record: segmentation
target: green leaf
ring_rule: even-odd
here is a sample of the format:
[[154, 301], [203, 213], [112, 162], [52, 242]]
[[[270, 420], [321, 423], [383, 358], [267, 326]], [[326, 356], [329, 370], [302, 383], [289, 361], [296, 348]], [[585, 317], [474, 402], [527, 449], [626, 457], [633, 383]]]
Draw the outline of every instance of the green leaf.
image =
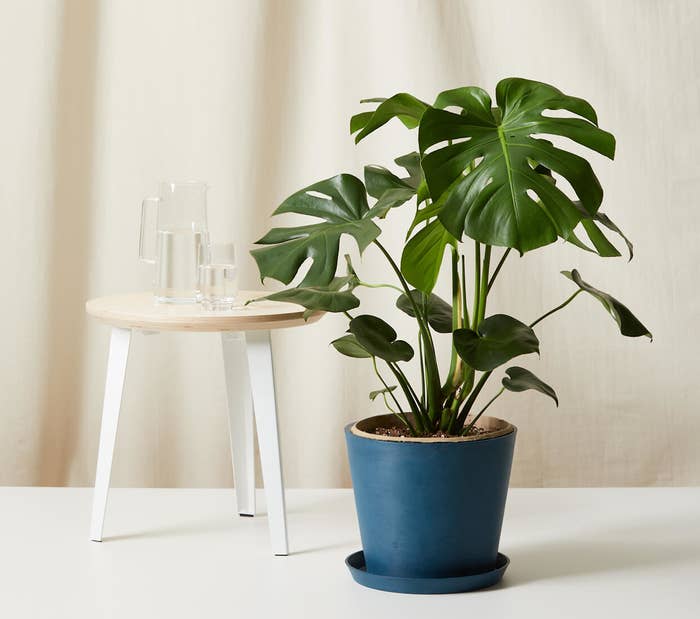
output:
[[539, 342], [533, 330], [527, 325], [512, 317], [501, 314], [497, 314], [484, 319], [478, 327], [476, 332], [469, 329], [457, 329], [453, 335], [453, 342], [458, 354], [470, 366], [481, 371], [490, 371], [517, 356], [532, 353], [539, 353]]
[[399, 93], [387, 99], [367, 99], [362, 102], [380, 102], [378, 106], [369, 117], [366, 112], [351, 117], [350, 130], [351, 134], [360, 131], [355, 138], [356, 143], [394, 118], [398, 118], [407, 128], [412, 129], [418, 126], [423, 113], [429, 106], [412, 95], [405, 93]]
[[571, 271], [562, 271], [561, 273], [576, 284], [582, 290], [588, 293], [600, 301], [600, 302], [615, 320], [619, 327], [621, 334], [630, 337], [638, 337], [643, 336], [647, 337], [651, 340], [653, 337], [649, 330], [637, 319], [627, 307], [609, 294], [599, 290], [582, 280], [578, 271], [574, 269]]
[[628, 260], [632, 260], [634, 256], [634, 245], [605, 213], [598, 212], [592, 217], [586, 217], [580, 222], [582, 226], [595, 249], [591, 250], [588, 246], [582, 246], [582, 244], [573, 232], [567, 241], [585, 250], [592, 251], [605, 258], [616, 257], [621, 254], [618, 250], [607, 238], [598, 225], [600, 223], [609, 230], [611, 230], [621, 236], [627, 246]]
[[406, 169], [408, 177], [400, 178], [385, 168], [377, 165], [370, 165], [365, 167], [365, 182], [369, 195], [378, 199], [368, 216], [384, 218], [391, 209], [402, 205], [418, 194], [418, 204], [428, 198], [427, 188], [420, 165], [420, 157], [418, 153], [413, 152], [395, 159], [396, 164]]
[[351, 117], [350, 126], [350, 133], [352, 134], [366, 126], [369, 121], [374, 113], [373, 111], [368, 111], [357, 114]]
[[409, 188], [388, 189], [370, 210], [369, 215], [371, 217], [385, 218], [388, 213], [391, 209], [402, 205], [411, 199], [416, 195], [414, 190]]
[[[263, 299], [296, 303], [310, 310], [332, 312], [345, 312], [360, 306], [360, 301], [352, 292], [356, 278], [352, 276], [335, 277], [328, 286], [297, 287], [273, 293], [254, 301]], [[348, 285], [352, 285], [350, 289], [340, 290]]]
[[369, 392], [369, 398], [372, 402], [373, 401], [380, 395], [389, 393], [394, 391], [397, 387], [398, 386], [390, 386], [389, 388], [385, 388]]
[[530, 371], [521, 367], [513, 366], [506, 370], [507, 377], [502, 378], [502, 385], [507, 389], [514, 392], [521, 392], [527, 390], [536, 390], [548, 396], [553, 399], [558, 407], [558, 399], [554, 389], [542, 381]]
[[602, 231], [592, 219], [583, 219], [581, 224], [597, 253], [602, 257], [617, 257], [621, 255], [615, 246], [610, 242]]
[[412, 189], [409, 185], [388, 169], [377, 165], [367, 165], [364, 169], [364, 179], [368, 194], [373, 197], [379, 199], [387, 190], [398, 189]]
[[372, 355], [358, 342], [354, 335], [348, 334], [331, 342], [337, 351], [346, 356], [357, 358], [371, 358]]
[[413, 348], [406, 342], [398, 339], [395, 331], [388, 323], [377, 317], [369, 315], [361, 315], [350, 320], [349, 330], [356, 338], [359, 344], [370, 354], [390, 362], [409, 361], [414, 355]]
[[327, 286], [301, 286], [269, 294], [265, 296], [250, 300], [245, 305], [263, 300], [282, 301], [296, 303], [308, 309], [303, 316], [307, 321], [312, 314], [318, 311], [335, 312], [345, 312], [359, 306], [360, 300], [352, 293], [359, 284], [359, 280], [351, 262], [350, 256], [345, 254], [347, 276], [335, 277]]
[[592, 250], [581, 242], [573, 233], [567, 241], [583, 249], [590, 251], [594, 251], [603, 257], [613, 257], [620, 256], [620, 253], [605, 236], [596, 223], [599, 223], [608, 229], [619, 235], [624, 241], [628, 250], [628, 261], [631, 261], [633, 257], [633, 244], [613, 221], [605, 214], [599, 211], [592, 215], [588, 213], [579, 202], [573, 201], [582, 216], [582, 226], [594, 246], [595, 250]]
[[[428, 322], [435, 331], [441, 333], [452, 333], [452, 306], [435, 294], [426, 295], [420, 291], [415, 289], [410, 291], [411, 296], [418, 307], [421, 308], [424, 304]], [[410, 316], [415, 317], [415, 313], [412, 305], [407, 295], [404, 292], [397, 300], [396, 305], [399, 309]]]
[[[442, 202], [439, 218], [447, 229], [458, 239], [464, 234], [484, 243], [514, 248], [523, 253], [553, 242], [559, 237], [568, 239], [582, 217], [572, 200], [541, 173], [540, 165], [566, 178], [586, 211], [591, 215], [597, 212], [602, 200], [602, 189], [589, 163], [582, 157], [554, 146], [550, 141], [533, 136], [545, 134], [566, 137], [610, 158], [614, 157], [615, 141], [613, 136], [597, 127], [597, 119], [593, 108], [584, 100], [566, 95], [550, 85], [520, 78], [508, 78], [499, 82], [496, 91], [498, 108], [492, 109], [489, 94], [478, 88], [463, 88], [441, 93], [435, 105], [422, 114], [419, 138], [424, 173], [433, 200]], [[563, 118], [544, 115], [547, 110], [568, 110], [573, 116]], [[445, 105], [461, 107], [460, 114], [438, 108]]]
[[632, 260], [634, 253], [633, 244], [612, 220], [602, 212], [598, 211], [593, 218], [595, 221], [600, 223], [607, 228], [618, 234], [624, 241], [627, 247], [629, 256], [628, 261]]
[[439, 220], [435, 219], [425, 227], [421, 229], [405, 244], [401, 260], [401, 270], [407, 281], [416, 288], [426, 293], [430, 294], [436, 283], [444, 256], [445, 247], [456, 244], [456, 239], [447, 231]]
[[423, 180], [424, 180], [421, 165], [420, 155], [416, 152], [412, 152], [398, 157], [394, 160], [396, 164], [405, 169], [409, 175], [407, 178], [402, 179], [407, 185], [417, 190]]
[[277, 208], [274, 214], [295, 213], [321, 218], [324, 222], [286, 228], [274, 228], [256, 243], [267, 246], [250, 251], [257, 263], [262, 278], [271, 277], [287, 284], [294, 278], [305, 261], [310, 258], [312, 263], [300, 285], [304, 287], [326, 286], [333, 280], [337, 267], [340, 238], [344, 233], [354, 237], [361, 252], [382, 232], [371, 220], [364, 185], [358, 178], [347, 174], [342, 174], [308, 186], [289, 197]]
[[370, 210], [367, 216], [384, 218], [391, 209], [405, 203], [416, 195], [415, 189], [405, 181], [409, 179], [401, 179], [386, 168], [375, 165], [369, 165], [364, 168], [365, 182], [369, 195], [379, 199]]

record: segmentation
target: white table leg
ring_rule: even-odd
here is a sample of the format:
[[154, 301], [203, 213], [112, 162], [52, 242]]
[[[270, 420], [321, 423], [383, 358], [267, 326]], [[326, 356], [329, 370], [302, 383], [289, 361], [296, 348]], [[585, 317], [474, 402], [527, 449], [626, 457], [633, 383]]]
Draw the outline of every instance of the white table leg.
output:
[[102, 541], [102, 534], [111, 474], [112, 463], [127, 364], [131, 334], [131, 330], [113, 327], [111, 334], [102, 417], [93, 501], [91, 528], [91, 540], [96, 541]]
[[285, 504], [276, 404], [275, 399], [273, 365], [269, 331], [251, 331], [246, 333], [247, 352], [255, 417], [267, 507], [272, 548], [275, 555], [288, 555], [288, 547]]
[[221, 335], [227, 395], [230, 442], [238, 511], [241, 516], [253, 516], [255, 512], [255, 467], [253, 407], [251, 395], [248, 366], [245, 353], [246, 341], [243, 333], [225, 332]]

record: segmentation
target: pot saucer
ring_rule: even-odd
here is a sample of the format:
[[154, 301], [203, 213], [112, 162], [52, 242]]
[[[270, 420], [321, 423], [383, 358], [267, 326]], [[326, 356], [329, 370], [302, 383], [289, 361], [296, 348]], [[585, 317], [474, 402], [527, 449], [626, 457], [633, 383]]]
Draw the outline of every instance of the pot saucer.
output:
[[461, 576], [441, 578], [425, 578], [389, 576], [369, 573], [366, 568], [363, 550], [360, 550], [348, 556], [345, 561], [353, 578], [358, 584], [371, 588], [390, 592], [420, 594], [440, 594], [466, 592], [485, 588], [493, 585], [500, 581], [509, 563], [509, 558], [499, 552], [495, 565], [485, 571], [476, 573], [472, 572]]

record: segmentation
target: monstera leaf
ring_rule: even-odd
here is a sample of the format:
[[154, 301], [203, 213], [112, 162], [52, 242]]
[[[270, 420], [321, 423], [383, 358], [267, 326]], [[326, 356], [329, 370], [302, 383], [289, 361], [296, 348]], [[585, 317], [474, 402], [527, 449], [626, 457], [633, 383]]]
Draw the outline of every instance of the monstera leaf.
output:
[[[427, 315], [427, 320], [430, 325], [436, 332], [443, 333], [448, 333], [452, 332], [452, 306], [435, 294], [431, 294], [427, 296], [419, 290], [411, 290], [410, 293], [413, 300], [418, 307], [425, 306], [425, 312]], [[413, 306], [405, 292], [397, 300], [396, 305], [400, 310], [413, 317], [415, 317]]]
[[451, 233], [447, 231], [439, 220], [435, 219], [421, 229], [405, 244], [401, 259], [401, 270], [408, 282], [426, 294], [430, 294], [436, 284], [442, 263], [446, 247], [456, 244], [456, 240]]
[[372, 356], [357, 340], [353, 334], [348, 334], [331, 342], [335, 349], [343, 355], [355, 358], [370, 358]]
[[627, 307], [609, 294], [599, 290], [582, 280], [578, 271], [574, 269], [571, 271], [562, 271], [561, 273], [576, 284], [582, 290], [591, 295], [599, 301], [614, 319], [619, 326], [621, 334], [630, 337], [636, 337], [645, 336], [652, 340], [652, 335], [648, 329], [637, 319]]
[[306, 287], [328, 286], [335, 277], [338, 259], [340, 238], [344, 233], [354, 237], [361, 252], [380, 234], [380, 229], [371, 221], [364, 184], [357, 177], [346, 174], [342, 174], [308, 186], [286, 199], [273, 214], [294, 213], [321, 218], [324, 222], [286, 228], [272, 228], [257, 244], [267, 246], [250, 251], [259, 267], [261, 278], [271, 277], [287, 284], [295, 277], [301, 266], [308, 258], [313, 262], [299, 286]]
[[368, 194], [378, 199], [370, 210], [369, 217], [375, 217], [384, 218], [391, 209], [402, 205], [416, 195], [416, 190], [406, 181], [409, 179], [401, 179], [386, 168], [375, 165], [369, 165], [364, 168], [365, 183]]
[[[464, 234], [483, 243], [514, 248], [523, 253], [553, 242], [559, 237], [568, 239], [582, 217], [572, 199], [536, 169], [541, 165], [566, 179], [586, 212], [591, 215], [596, 213], [602, 201], [602, 189], [590, 165], [584, 158], [555, 146], [550, 141], [536, 136], [549, 135], [565, 137], [612, 159], [616, 142], [611, 134], [598, 128], [596, 113], [587, 101], [566, 95], [550, 85], [520, 78], [507, 78], [498, 83], [496, 90], [497, 107], [492, 109], [490, 96], [481, 88], [467, 87], [444, 92], [438, 97], [434, 106], [425, 111], [420, 121], [419, 138], [423, 169], [433, 202], [441, 202], [438, 218], [457, 239]], [[566, 110], [572, 114], [568, 117], [547, 115], [547, 110]], [[461, 110], [457, 114], [442, 108], [456, 105]]]
[[506, 370], [507, 376], [502, 378], [502, 385], [507, 389], [514, 392], [520, 392], [528, 390], [535, 390], [546, 395], [554, 400], [558, 408], [558, 398], [554, 389], [542, 381], [530, 371], [524, 368], [516, 366], [512, 366]]
[[424, 181], [419, 152], [412, 152], [401, 156], [394, 160], [396, 164], [404, 168], [408, 172], [409, 176], [403, 180], [410, 186], [417, 190]]
[[599, 211], [592, 215], [585, 210], [580, 203], [575, 201], [574, 203], [577, 207], [582, 217], [581, 225], [586, 233], [594, 248], [592, 249], [581, 242], [573, 231], [567, 241], [587, 251], [592, 251], [603, 257], [616, 257], [621, 255], [617, 249], [607, 238], [598, 225], [599, 222], [606, 228], [618, 234], [624, 241], [627, 247], [630, 262], [633, 257], [633, 244], [613, 221], [605, 214]]
[[[602, 257], [616, 257], [621, 255], [617, 248], [610, 242], [598, 224], [614, 232], [622, 238], [626, 244], [630, 262], [633, 257], [633, 244], [613, 221], [605, 214], [599, 210], [592, 214], [587, 211], [579, 201], [575, 200], [573, 202], [582, 218], [580, 225], [592, 244], [592, 248], [580, 240], [576, 233], [572, 231], [566, 241], [586, 251], [596, 253]], [[556, 184], [556, 180], [552, 175], [550, 170], [540, 164], [535, 167], [535, 171], [541, 173], [551, 184]]]
[[350, 130], [351, 134], [359, 132], [355, 138], [356, 143], [394, 118], [398, 118], [407, 128], [412, 129], [418, 126], [420, 120], [428, 105], [408, 93], [399, 93], [387, 99], [379, 98], [362, 100], [361, 103], [379, 103], [378, 107], [373, 111], [364, 112], [352, 117], [350, 123]]
[[401, 178], [382, 166], [372, 165], [365, 166], [365, 184], [369, 195], [378, 200], [370, 210], [369, 217], [375, 217], [384, 218], [392, 208], [400, 206], [417, 195], [419, 204], [428, 198], [427, 186], [422, 175], [422, 170], [420, 166], [420, 156], [414, 152], [397, 158], [393, 161], [398, 165], [405, 168], [410, 176]]
[[412, 348], [407, 342], [397, 339], [396, 331], [387, 323], [380, 318], [370, 315], [360, 315], [351, 320], [349, 326], [350, 333], [355, 336], [358, 343], [371, 355], [389, 362], [408, 361], [413, 357], [414, 352]]
[[456, 350], [460, 357], [471, 367], [481, 371], [490, 371], [517, 356], [536, 352], [539, 353], [539, 342], [533, 330], [528, 326], [514, 318], [503, 314], [497, 314], [484, 319], [478, 327], [476, 332], [469, 329], [459, 329], [454, 331], [453, 342]]
[[380, 395], [385, 395], [391, 393], [398, 387], [394, 385], [389, 387], [369, 392], [369, 400], [373, 401]]
[[360, 301], [353, 293], [357, 280], [355, 276], [336, 277], [326, 286], [302, 286], [276, 292], [254, 300], [258, 301], [264, 299], [275, 301], [284, 301], [298, 304], [310, 310], [332, 312], [344, 312], [359, 307]]

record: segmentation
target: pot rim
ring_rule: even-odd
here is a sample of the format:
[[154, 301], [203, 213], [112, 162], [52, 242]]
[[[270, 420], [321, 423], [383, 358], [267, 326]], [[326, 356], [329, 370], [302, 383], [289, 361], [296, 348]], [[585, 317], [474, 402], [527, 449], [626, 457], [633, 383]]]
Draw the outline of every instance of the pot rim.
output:
[[[367, 439], [390, 442], [409, 443], [457, 443], [482, 441], [499, 437], [515, 432], [517, 428], [508, 421], [496, 417], [484, 416], [480, 417], [476, 425], [488, 431], [479, 435], [447, 437], [399, 437], [379, 435], [367, 430], [372, 430], [386, 421], [395, 422], [396, 418], [394, 414], [385, 414], [377, 415], [362, 419], [349, 426], [350, 432], [356, 436]], [[363, 430], [362, 425], [367, 426]]]

